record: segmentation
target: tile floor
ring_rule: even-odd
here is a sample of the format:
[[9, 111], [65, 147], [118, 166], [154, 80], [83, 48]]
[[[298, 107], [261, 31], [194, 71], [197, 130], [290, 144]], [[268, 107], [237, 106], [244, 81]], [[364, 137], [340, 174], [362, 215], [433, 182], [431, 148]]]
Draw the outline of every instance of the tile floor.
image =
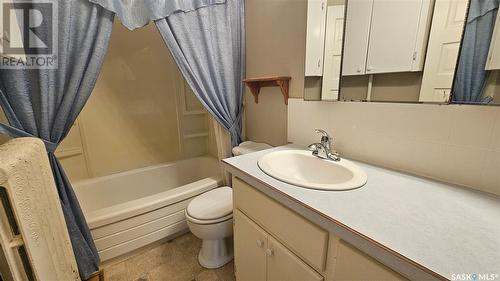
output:
[[197, 259], [198, 252], [201, 247], [201, 241], [189, 232], [172, 240], [140, 251], [122, 260], [109, 263], [103, 265], [104, 277], [104, 281], [235, 281], [233, 266], [233, 262], [228, 263], [223, 267], [218, 269], [212, 270], [205, 269], [200, 266]]

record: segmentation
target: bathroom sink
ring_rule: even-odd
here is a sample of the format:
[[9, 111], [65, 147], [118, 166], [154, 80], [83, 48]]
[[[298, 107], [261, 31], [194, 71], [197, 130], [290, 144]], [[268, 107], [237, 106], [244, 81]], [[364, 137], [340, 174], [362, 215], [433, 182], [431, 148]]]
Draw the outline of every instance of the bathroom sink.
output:
[[367, 175], [361, 168], [349, 160], [343, 159], [336, 161], [321, 159], [312, 155], [310, 151], [302, 150], [285, 150], [270, 153], [265, 155], [258, 160], [258, 166], [263, 172], [276, 179], [290, 184], [312, 189], [327, 190], [346, 190], [358, 188], [364, 185], [367, 181]]

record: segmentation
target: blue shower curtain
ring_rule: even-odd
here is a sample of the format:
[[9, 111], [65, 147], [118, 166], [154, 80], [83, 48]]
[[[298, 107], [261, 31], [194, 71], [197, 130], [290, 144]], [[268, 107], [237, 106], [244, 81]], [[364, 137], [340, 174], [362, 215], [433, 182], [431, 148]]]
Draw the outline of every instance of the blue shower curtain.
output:
[[485, 70], [491, 40], [500, 1], [500, 0], [471, 0], [469, 11], [465, 28], [459, 62], [456, 72], [455, 81], [453, 91], [453, 103], [488, 103], [492, 101], [491, 97], [484, 97], [483, 93], [489, 72]]
[[245, 74], [245, 38], [244, 15], [244, 0], [227, 0], [226, 2], [201, 8], [191, 11], [175, 13], [165, 18], [156, 20], [155, 23], [162, 37], [173, 56], [184, 77], [199, 100], [218, 122], [230, 132], [233, 147], [241, 142], [241, 123], [243, 92], [244, 88], [242, 80]]
[[122, 24], [126, 27], [131, 30], [142, 27], [149, 23], [151, 21], [164, 18], [178, 12], [184, 12], [193, 11], [200, 8], [218, 4], [225, 3], [227, 0], [153, 0], [155, 1], [147, 0], [88, 0], [91, 2], [99, 5], [116, 14]]
[[[99, 257], [87, 224], [71, 185], [54, 153], [57, 146], [65, 137], [86, 102], [94, 87], [106, 53], [112, 28], [113, 14], [102, 8], [85, 0], [58, 1], [58, 25], [57, 40], [58, 50], [57, 57], [58, 69], [0, 69], [0, 103], [8, 120], [10, 125], [0, 123], [0, 133], [7, 134], [13, 137], [38, 137], [45, 142], [54, 177], [80, 275], [84, 280], [99, 269]], [[48, 41], [50, 30], [38, 30], [37, 35]], [[36, 1], [32, 5], [36, 6]]]

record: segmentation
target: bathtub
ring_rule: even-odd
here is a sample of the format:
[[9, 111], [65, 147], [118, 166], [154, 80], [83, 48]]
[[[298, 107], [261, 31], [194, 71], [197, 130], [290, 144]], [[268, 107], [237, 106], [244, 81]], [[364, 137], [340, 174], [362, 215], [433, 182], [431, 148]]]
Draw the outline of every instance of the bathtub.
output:
[[83, 181], [76, 182], [73, 186], [89, 226], [97, 248], [102, 261], [108, 260], [167, 237], [180, 233], [188, 229], [185, 218], [184, 211], [190, 201], [196, 196], [204, 192], [220, 186], [222, 180], [219, 163], [215, 158], [207, 157], [199, 157], [129, 171]]

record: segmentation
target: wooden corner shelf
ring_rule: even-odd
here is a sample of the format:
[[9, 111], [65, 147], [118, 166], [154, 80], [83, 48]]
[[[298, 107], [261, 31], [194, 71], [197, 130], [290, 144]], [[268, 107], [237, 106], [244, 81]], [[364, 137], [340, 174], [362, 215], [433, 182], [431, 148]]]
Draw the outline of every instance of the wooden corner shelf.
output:
[[288, 105], [289, 89], [289, 82], [292, 78], [289, 76], [273, 76], [271, 77], [251, 78], [243, 80], [250, 90], [254, 97], [255, 103], [258, 103], [258, 98], [260, 91], [261, 87], [269, 87], [276, 86], [280, 87], [281, 91], [283, 95], [285, 104]]

